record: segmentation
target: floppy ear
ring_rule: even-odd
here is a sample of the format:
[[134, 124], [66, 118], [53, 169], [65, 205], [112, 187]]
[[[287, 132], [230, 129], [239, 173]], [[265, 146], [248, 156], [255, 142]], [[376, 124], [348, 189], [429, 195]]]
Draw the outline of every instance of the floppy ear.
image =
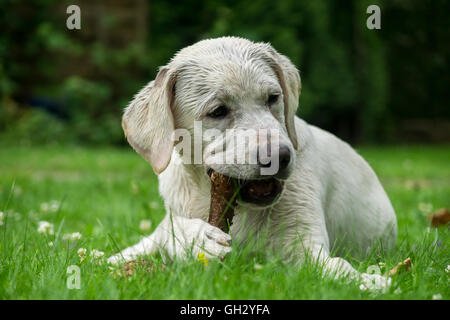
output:
[[150, 163], [154, 171], [158, 174], [165, 170], [170, 161], [173, 147], [172, 135], [174, 131], [174, 122], [172, 108], [174, 97], [175, 74], [170, 72], [168, 67], [162, 67], [154, 81], [151, 82], [138, 93], [126, 109], [122, 118], [122, 126], [126, 137], [131, 146]]
[[281, 54], [280, 54], [268, 44], [261, 44], [264, 48], [266, 53], [265, 58], [276, 74], [283, 91], [285, 109], [284, 110], [285, 121], [288, 134], [291, 141], [296, 150], [298, 147], [297, 135], [295, 128], [295, 116], [298, 108], [301, 85], [301, 81], [299, 73], [297, 69], [288, 58]]

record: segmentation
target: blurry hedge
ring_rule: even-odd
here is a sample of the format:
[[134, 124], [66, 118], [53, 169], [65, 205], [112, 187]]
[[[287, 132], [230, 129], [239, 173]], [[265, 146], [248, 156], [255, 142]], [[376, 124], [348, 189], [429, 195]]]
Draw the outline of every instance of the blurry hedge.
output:
[[[319, 0], [311, 1], [289, 0], [280, 1], [230, 0], [185, 1], [172, 4], [165, 0], [81, 1], [31, 0], [27, 1], [1, 0], [0, 8], [0, 140], [15, 143], [56, 143], [123, 144], [124, 140], [120, 125], [121, 111], [136, 92], [155, 76], [158, 66], [165, 64], [176, 51], [201, 39], [229, 35], [241, 36], [256, 41], [268, 41], [280, 52], [290, 57], [300, 70], [303, 84], [298, 115], [352, 142], [403, 141], [409, 139], [407, 131], [417, 125], [423, 132], [413, 138], [423, 139], [448, 140], [449, 100], [449, 13], [450, 3], [442, 0], [428, 1], [379, 1], [357, 0], [345, 1]], [[377, 3], [381, 8], [381, 30], [367, 30], [366, 25], [366, 7]], [[81, 30], [67, 30], [66, 25], [66, 7], [77, 3], [81, 9]]]

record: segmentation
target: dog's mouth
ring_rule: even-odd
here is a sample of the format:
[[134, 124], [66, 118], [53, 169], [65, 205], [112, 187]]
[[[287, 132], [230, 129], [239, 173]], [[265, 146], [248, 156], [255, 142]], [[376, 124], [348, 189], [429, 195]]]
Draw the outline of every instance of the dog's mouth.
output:
[[275, 178], [271, 177], [271, 178], [256, 180], [238, 180], [239, 190], [240, 197], [242, 201], [255, 204], [262, 205], [268, 205], [274, 202], [277, 197], [282, 193], [283, 185], [281, 181]]
[[[236, 186], [239, 193], [237, 196], [239, 201], [264, 206], [272, 204], [281, 193], [283, 189], [283, 182], [273, 177], [258, 179], [240, 179], [232, 178]], [[212, 168], [208, 170], [208, 176], [212, 172]]]

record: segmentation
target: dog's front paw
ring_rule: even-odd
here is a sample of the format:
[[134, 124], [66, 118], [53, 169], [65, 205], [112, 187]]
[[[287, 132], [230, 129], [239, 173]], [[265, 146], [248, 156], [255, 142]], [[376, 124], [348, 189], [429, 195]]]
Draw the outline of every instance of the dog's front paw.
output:
[[392, 281], [392, 279], [378, 274], [371, 274], [363, 273], [361, 274], [360, 275], [360, 289], [363, 291], [379, 292], [384, 293], [390, 288]]
[[190, 255], [196, 257], [200, 254], [204, 254], [206, 259], [218, 258], [222, 258], [231, 251], [231, 239], [230, 235], [200, 219], [179, 219], [173, 225], [173, 230], [164, 242], [162, 249], [167, 255], [173, 258], [188, 258]]
[[115, 265], [132, 261], [136, 259], [140, 256], [149, 254], [153, 252], [157, 249], [158, 245], [157, 241], [153, 235], [140, 239], [142, 240], [135, 245], [125, 249], [118, 253], [108, 258], [107, 262], [111, 264], [115, 264]]
[[202, 236], [203, 240], [203, 247], [207, 255], [212, 258], [217, 257], [223, 257], [231, 251], [231, 236], [218, 228], [208, 224], [208, 225]]
[[126, 249], [112, 256], [107, 259], [107, 263], [115, 265], [117, 265], [129, 262], [135, 260], [141, 255], [145, 254], [145, 250], [137, 250], [140, 249], [135, 247], [137, 246], [134, 246]]

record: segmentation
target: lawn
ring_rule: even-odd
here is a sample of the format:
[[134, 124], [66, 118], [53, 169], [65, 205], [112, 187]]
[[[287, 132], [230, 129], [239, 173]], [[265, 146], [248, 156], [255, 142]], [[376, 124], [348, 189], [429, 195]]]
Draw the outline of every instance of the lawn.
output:
[[[342, 280], [322, 279], [312, 265], [295, 268], [267, 258], [261, 253], [253, 253], [235, 246], [225, 261], [208, 261], [207, 265], [194, 259], [182, 262], [164, 263], [159, 255], [148, 257], [153, 267], [139, 267], [127, 277], [121, 269], [113, 269], [88, 255], [93, 249], [102, 251], [108, 256], [136, 242], [155, 228], [164, 216], [163, 202], [158, 193], [157, 179], [149, 165], [130, 148], [32, 147], [9, 146], [0, 148], [0, 209], [3, 213], [0, 224], [0, 299], [417, 299], [450, 298], [448, 266], [450, 262], [449, 227], [430, 228], [426, 216], [428, 212], [450, 207], [450, 146], [361, 147], [357, 149], [370, 163], [380, 178], [396, 210], [399, 226], [399, 237], [396, 251], [386, 256], [373, 255], [363, 261], [350, 260], [360, 272], [381, 262], [386, 264], [381, 270], [390, 269], [409, 256], [414, 264], [409, 272], [394, 276], [390, 291], [383, 293], [375, 293], [361, 290], [358, 283], [347, 284]], [[67, 289], [67, 279], [72, 275], [66, 271], [70, 265], [79, 266], [81, 272], [80, 289]], [[86, 248], [88, 257], [82, 262], [77, 252], [79, 248]], [[42, 224], [38, 233], [40, 220], [53, 224], [53, 233]], [[142, 220], [151, 220], [151, 226], [140, 225]], [[66, 239], [68, 234], [74, 234], [72, 240]]]

